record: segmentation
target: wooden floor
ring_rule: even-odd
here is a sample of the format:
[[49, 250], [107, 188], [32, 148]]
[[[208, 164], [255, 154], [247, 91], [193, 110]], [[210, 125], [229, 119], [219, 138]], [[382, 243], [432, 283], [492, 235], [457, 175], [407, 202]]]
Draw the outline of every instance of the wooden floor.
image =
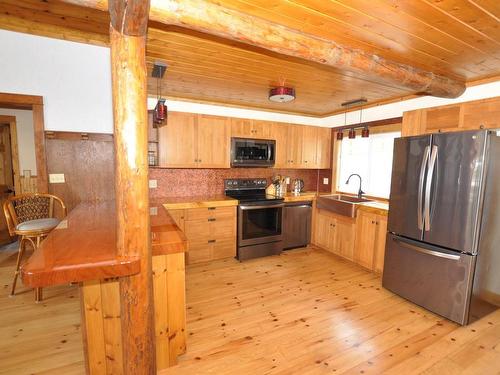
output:
[[[383, 289], [379, 277], [323, 251], [312, 249], [290, 251], [279, 257], [270, 257], [239, 263], [232, 259], [189, 267], [187, 275], [188, 321], [188, 350], [177, 366], [164, 371], [164, 375], [191, 374], [447, 374], [500, 374], [500, 310], [467, 327], [460, 327], [412, 304]], [[13, 257], [0, 254], [0, 281], [2, 286], [0, 297], [0, 374], [63, 374], [84, 373], [81, 343], [78, 294], [75, 287], [58, 287], [45, 290], [46, 299], [43, 304], [35, 305], [31, 291], [12, 298], [7, 297], [11, 276]]]

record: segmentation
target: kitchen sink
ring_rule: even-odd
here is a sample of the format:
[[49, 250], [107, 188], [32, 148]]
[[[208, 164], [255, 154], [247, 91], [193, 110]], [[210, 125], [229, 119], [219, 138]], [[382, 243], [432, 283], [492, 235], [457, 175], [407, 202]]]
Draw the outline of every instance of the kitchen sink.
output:
[[337, 214], [349, 217], [354, 218], [356, 217], [356, 213], [360, 203], [372, 202], [373, 200], [363, 198], [359, 198], [355, 196], [344, 195], [340, 194], [334, 194], [336, 195], [320, 196], [317, 199], [317, 208], [324, 209], [332, 212]]

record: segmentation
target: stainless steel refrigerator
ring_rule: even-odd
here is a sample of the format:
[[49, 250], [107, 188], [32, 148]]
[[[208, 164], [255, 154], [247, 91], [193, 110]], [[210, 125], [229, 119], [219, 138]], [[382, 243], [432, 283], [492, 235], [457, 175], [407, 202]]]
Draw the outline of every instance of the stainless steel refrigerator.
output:
[[480, 130], [399, 138], [395, 140], [387, 237], [383, 278], [383, 286], [397, 294], [427, 309], [463, 325], [476, 320], [500, 306], [500, 139], [495, 132]]

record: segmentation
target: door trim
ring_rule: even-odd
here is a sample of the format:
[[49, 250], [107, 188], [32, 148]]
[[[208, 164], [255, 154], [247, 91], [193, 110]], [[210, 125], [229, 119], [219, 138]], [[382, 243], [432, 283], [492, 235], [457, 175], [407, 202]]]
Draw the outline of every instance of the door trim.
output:
[[4, 123], [9, 124], [10, 141], [12, 160], [12, 164], [14, 185], [14, 189], [17, 194], [21, 193], [20, 171], [19, 166], [19, 154], [17, 136], [17, 125], [15, 116], [4, 115], [0, 115], [0, 123]]
[[45, 142], [44, 126], [43, 96], [25, 95], [21, 94], [5, 93], [0, 93], [0, 107], [15, 109], [23, 109], [32, 110], [33, 114], [33, 120], [35, 143], [35, 152], [37, 172], [37, 191], [40, 193], [48, 193], [48, 183], [47, 166]]

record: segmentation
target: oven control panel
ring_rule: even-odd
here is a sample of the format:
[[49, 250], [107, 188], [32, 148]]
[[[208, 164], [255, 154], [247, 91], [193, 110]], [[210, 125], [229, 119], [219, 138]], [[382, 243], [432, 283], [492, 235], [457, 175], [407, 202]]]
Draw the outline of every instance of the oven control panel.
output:
[[256, 189], [265, 189], [267, 185], [267, 179], [263, 178], [259, 178], [255, 179], [225, 179], [224, 184], [225, 190], [235, 190]]

